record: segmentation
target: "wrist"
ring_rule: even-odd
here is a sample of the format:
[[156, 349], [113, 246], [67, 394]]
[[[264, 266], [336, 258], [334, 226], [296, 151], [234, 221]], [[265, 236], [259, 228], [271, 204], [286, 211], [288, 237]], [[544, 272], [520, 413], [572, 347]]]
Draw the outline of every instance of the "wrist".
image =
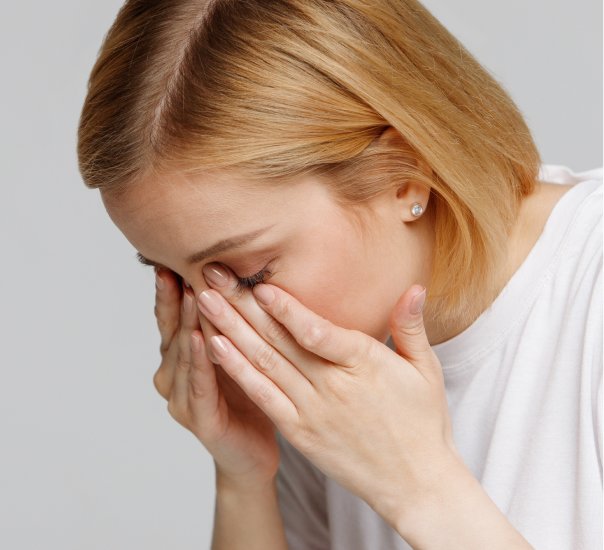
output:
[[216, 550], [225, 550], [244, 549], [248, 550], [263, 549], [287, 549], [287, 545], [276, 487], [276, 477], [268, 481], [251, 479], [248, 477], [235, 480], [217, 472], [216, 481], [215, 521], [211, 549]]
[[370, 499], [365, 499], [372, 508], [394, 529], [402, 535], [402, 530], [406, 530], [408, 523], [413, 523], [416, 515], [425, 509], [430, 510], [434, 501], [438, 502], [440, 492], [447, 479], [455, 475], [463, 461], [456, 450], [447, 448], [438, 453], [434, 453], [430, 460], [418, 460], [413, 471], [406, 471], [406, 475], [399, 477], [396, 472], [392, 475], [384, 476], [382, 484], [372, 494]]
[[501, 512], [463, 462], [460, 456], [456, 452], [439, 468], [435, 469], [435, 476], [431, 483], [425, 483], [414, 492], [414, 501], [400, 508], [398, 514], [392, 521], [393, 527], [411, 546], [428, 550], [453, 549], [467, 550], [488, 548], [496, 550], [528, 549], [532, 548]]
[[248, 494], [253, 496], [272, 493], [276, 487], [276, 476], [269, 479], [255, 479], [251, 477], [244, 477], [236, 478], [225, 474], [217, 469], [216, 472], [215, 484], [217, 493], [231, 493], [243, 496]]
[[471, 475], [466, 467], [453, 458], [448, 461], [444, 461], [441, 467], [434, 468], [428, 479], [423, 479], [397, 511], [392, 521], [394, 527], [405, 540], [414, 547], [427, 548], [438, 548], [437, 544], [433, 547], [426, 538], [438, 532], [442, 533], [443, 523], [448, 523], [453, 516], [454, 501], [458, 501], [467, 497], [469, 491], [475, 491], [474, 482], [478, 482]]

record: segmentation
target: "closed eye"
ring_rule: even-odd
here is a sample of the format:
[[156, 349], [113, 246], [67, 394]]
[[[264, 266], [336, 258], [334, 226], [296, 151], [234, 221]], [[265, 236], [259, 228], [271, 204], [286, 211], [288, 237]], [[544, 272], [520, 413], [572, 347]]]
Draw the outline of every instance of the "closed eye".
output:
[[259, 284], [264, 282], [266, 278], [270, 277], [272, 274], [270, 270], [266, 268], [264, 268], [257, 273], [251, 276], [247, 277], [237, 277], [237, 290], [250, 289]]

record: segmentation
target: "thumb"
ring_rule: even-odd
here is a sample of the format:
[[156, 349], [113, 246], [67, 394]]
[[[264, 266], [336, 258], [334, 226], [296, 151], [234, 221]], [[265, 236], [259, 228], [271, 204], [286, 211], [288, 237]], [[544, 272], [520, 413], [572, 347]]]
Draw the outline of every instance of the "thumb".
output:
[[433, 352], [430, 346], [425, 330], [422, 311], [426, 296], [426, 288], [416, 284], [410, 287], [400, 298], [393, 309], [390, 320], [391, 337], [396, 347], [397, 353], [412, 362], [420, 363], [432, 357]]

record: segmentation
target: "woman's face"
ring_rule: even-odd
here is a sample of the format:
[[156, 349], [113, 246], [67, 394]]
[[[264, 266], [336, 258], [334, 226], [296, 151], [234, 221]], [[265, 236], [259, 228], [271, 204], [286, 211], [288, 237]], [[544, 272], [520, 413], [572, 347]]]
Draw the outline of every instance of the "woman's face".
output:
[[[311, 310], [342, 327], [359, 330], [385, 343], [389, 335], [389, 316], [398, 298], [412, 283], [427, 284], [430, 271], [433, 228], [428, 212], [416, 220], [409, 212], [413, 202], [418, 201], [426, 208], [429, 195], [425, 189], [412, 183], [402, 190], [386, 192], [369, 202], [377, 216], [367, 222], [368, 230], [363, 232], [350, 213], [338, 206], [324, 185], [310, 176], [288, 186], [272, 187], [254, 186], [235, 176], [223, 173], [192, 177], [180, 175], [144, 181], [134, 186], [118, 199], [106, 193], [102, 194], [105, 206], [112, 220], [142, 256], [177, 273], [193, 287], [196, 295], [209, 287], [203, 277], [202, 266], [216, 261], [230, 268], [237, 277], [250, 277], [266, 268], [272, 273], [263, 280], [285, 290]], [[243, 245], [215, 248], [218, 243], [255, 232]], [[188, 259], [195, 254], [199, 256], [193, 264]], [[209, 254], [202, 256], [196, 254], [207, 249]]]

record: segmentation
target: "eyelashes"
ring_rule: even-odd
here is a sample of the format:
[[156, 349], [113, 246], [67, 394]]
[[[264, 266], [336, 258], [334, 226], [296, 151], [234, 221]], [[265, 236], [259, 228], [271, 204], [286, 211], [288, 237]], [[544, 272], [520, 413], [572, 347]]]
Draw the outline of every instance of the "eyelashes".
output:
[[[248, 277], [239, 277], [234, 273], [236, 281], [236, 289], [239, 291], [246, 289], [250, 289], [259, 284], [263, 283], [268, 278], [274, 274], [268, 267], [265, 267], [255, 274]], [[192, 288], [192, 286], [181, 276], [174, 272], [173, 272], [183, 290], [186, 288]]]
[[270, 277], [272, 274], [270, 270], [266, 268], [264, 268], [257, 273], [249, 277], [237, 278], [237, 290], [250, 289], [259, 284], [264, 282], [266, 278]]

